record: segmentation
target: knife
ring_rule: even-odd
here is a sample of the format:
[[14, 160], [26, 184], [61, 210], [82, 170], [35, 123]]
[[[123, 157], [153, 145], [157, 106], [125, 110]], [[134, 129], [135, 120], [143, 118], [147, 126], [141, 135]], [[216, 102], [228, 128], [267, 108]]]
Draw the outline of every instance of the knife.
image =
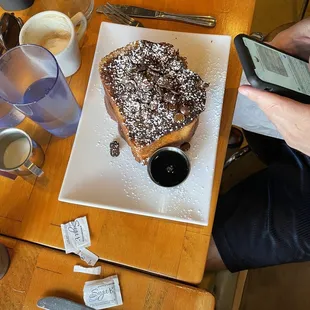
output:
[[41, 299], [37, 302], [37, 306], [42, 309], [53, 310], [93, 310], [93, 308], [90, 308], [86, 306], [79, 304], [67, 299], [52, 296], [50, 297], [46, 297]]
[[[177, 14], [158, 11], [147, 9], [141, 7], [122, 5], [113, 5], [120, 9], [126, 14], [135, 17], [148, 18], [159, 19], [163, 19], [174, 20], [188, 23], [195, 24], [208, 27], [215, 27], [216, 23], [216, 18], [209, 16], [196, 15], [184, 14]], [[100, 5], [96, 11], [99, 13], [103, 13], [104, 5]]]

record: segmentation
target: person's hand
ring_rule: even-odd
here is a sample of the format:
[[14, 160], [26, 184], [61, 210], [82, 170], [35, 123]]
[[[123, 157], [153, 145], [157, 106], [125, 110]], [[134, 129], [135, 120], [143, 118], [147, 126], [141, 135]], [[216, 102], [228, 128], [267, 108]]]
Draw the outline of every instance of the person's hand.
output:
[[310, 156], [310, 105], [305, 104], [268, 92], [256, 89], [250, 86], [242, 86], [238, 89], [240, 93], [246, 96], [251, 100], [257, 103], [257, 104], [265, 114], [276, 127], [283, 137], [289, 146], [300, 151], [309, 156]]
[[308, 60], [310, 55], [310, 18], [307, 18], [297, 23], [291, 27], [281, 32], [277, 35], [275, 37], [269, 44], [292, 55], [297, 56], [305, 60]]
[[[251, 86], [241, 86], [239, 89], [240, 93], [246, 96], [257, 104], [265, 114], [276, 127], [286, 141], [288, 145], [310, 156], [310, 105], [303, 104], [294, 100], [264, 91], [252, 88]], [[310, 55], [310, 18], [307, 18], [278, 34], [269, 44], [288, 53], [299, 57], [305, 60], [308, 60]]]

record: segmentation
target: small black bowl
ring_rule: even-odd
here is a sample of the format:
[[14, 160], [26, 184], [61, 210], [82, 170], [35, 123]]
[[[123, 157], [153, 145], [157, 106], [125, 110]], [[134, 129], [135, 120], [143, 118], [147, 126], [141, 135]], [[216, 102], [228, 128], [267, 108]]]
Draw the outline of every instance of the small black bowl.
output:
[[183, 151], [178, 148], [174, 147], [163, 147], [155, 152], [149, 160], [148, 163], [148, 173], [151, 179], [158, 185], [165, 187], [171, 187], [176, 186], [182, 183], [188, 177], [190, 170], [190, 163], [187, 156]]

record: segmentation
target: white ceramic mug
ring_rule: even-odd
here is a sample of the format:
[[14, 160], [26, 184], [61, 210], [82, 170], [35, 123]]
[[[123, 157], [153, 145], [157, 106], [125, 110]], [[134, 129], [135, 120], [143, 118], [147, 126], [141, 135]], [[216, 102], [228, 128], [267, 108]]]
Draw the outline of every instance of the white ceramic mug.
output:
[[[37, 14], [32, 17], [25, 23], [20, 32], [19, 39], [20, 44], [36, 44], [44, 47], [51, 51], [54, 55], [65, 77], [71, 76], [79, 69], [81, 62], [81, 57], [79, 47], [79, 42], [82, 38], [87, 28], [87, 21], [84, 15], [80, 12], [73, 16], [71, 19], [66, 15], [60, 12], [54, 11], [46, 11]], [[74, 29], [78, 26], [77, 30]]]

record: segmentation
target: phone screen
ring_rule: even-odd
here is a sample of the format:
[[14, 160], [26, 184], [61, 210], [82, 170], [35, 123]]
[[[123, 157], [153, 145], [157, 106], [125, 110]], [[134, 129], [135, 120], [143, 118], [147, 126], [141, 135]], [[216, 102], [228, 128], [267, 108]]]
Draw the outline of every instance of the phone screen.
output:
[[298, 59], [283, 53], [252, 40], [245, 37], [243, 37], [244, 44], [247, 46], [255, 67], [255, 73], [263, 81], [284, 87], [310, 96], [310, 74], [307, 62]]

